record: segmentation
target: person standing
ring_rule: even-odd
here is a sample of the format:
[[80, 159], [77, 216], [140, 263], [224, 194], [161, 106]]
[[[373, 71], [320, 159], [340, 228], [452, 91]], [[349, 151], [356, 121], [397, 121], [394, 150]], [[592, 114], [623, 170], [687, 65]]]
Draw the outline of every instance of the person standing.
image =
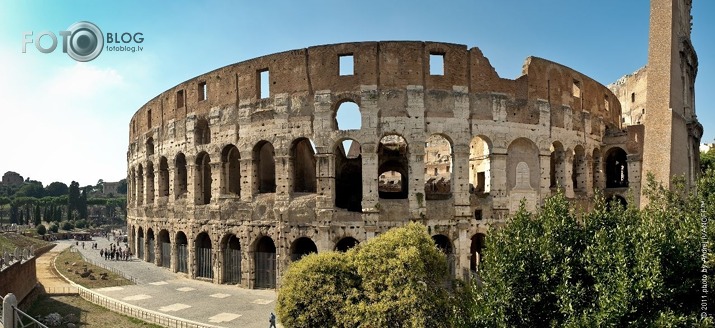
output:
[[268, 327], [271, 328], [276, 328], [276, 318], [273, 312], [271, 312], [269, 319], [270, 326]]

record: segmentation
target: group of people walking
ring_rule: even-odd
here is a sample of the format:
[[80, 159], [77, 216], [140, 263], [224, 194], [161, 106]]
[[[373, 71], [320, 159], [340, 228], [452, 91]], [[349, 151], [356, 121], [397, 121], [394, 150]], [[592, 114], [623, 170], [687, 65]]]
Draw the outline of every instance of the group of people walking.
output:
[[120, 260], [127, 261], [131, 259], [132, 253], [129, 247], [123, 248], [117, 244], [111, 243], [109, 249], [105, 248], [100, 250], [100, 256], [104, 257], [105, 260], [114, 260], [118, 261]]

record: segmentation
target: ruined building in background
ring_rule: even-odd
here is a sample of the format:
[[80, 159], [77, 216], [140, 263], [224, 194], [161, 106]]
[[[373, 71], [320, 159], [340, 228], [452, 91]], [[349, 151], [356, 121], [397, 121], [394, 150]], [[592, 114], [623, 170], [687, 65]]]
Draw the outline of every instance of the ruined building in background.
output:
[[[670, 174], [685, 173], [691, 182], [698, 161], [696, 149], [702, 130], [694, 115], [692, 92], [697, 62], [689, 40], [689, 1], [654, 0], [651, 9], [651, 44], [647, 86], [612, 90], [573, 69], [536, 57], [527, 58], [520, 77], [514, 80], [499, 77], [478, 48], [438, 42], [369, 42], [323, 45], [265, 56], [227, 66], [183, 82], [152, 99], [135, 113], [130, 123], [128, 162], [128, 228], [131, 247], [138, 257], [194, 278], [254, 288], [274, 288], [287, 265], [305, 254], [333, 250], [343, 251], [392, 228], [413, 220], [426, 224], [437, 245], [448, 255], [452, 274], [463, 277], [476, 268], [489, 226], [499, 224], [516, 211], [522, 198], [531, 211], [560, 188], [576, 207], [589, 208], [593, 194], [600, 190], [608, 197], [641, 203], [642, 172], [652, 170], [661, 181], [667, 182]], [[349, 104], [359, 107], [359, 129], [340, 127], [335, 117]], [[624, 107], [629, 121], [623, 125]]]

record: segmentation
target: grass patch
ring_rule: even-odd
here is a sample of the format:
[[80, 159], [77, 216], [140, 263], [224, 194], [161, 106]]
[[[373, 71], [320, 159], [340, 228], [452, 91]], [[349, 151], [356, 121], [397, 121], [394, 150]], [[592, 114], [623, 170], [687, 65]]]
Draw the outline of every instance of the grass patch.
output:
[[[66, 319], [71, 313], [75, 320], [76, 327], [104, 327], [102, 328], [125, 327], [129, 328], [138, 327], [162, 327], [157, 325], [144, 322], [138, 319], [119, 314], [108, 310], [102, 307], [89, 302], [78, 296], [50, 296], [46, 295], [40, 295], [27, 312], [34, 318], [40, 316], [44, 317], [51, 313], [57, 313]], [[64, 322], [60, 327], [66, 327], [68, 323]]]
[[27, 247], [32, 246], [36, 249], [50, 244], [49, 242], [38, 239], [25, 236], [15, 233], [2, 233], [0, 236], [0, 253], [4, 251], [13, 252], [16, 247], [23, 248]]
[[[87, 288], [97, 288], [127, 285], [133, 285], [133, 282], [116, 273], [94, 265], [83, 260], [82, 255], [78, 252], [72, 251], [68, 248], [59, 254], [55, 260], [56, 269], [69, 279], [78, 284]], [[81, 274], [86, 271], [90, 271], [95, 280], [93, 280], [89, 277], [82, 277]], [[101, 278], [102, 274], [106, 274], [106, 280]]]

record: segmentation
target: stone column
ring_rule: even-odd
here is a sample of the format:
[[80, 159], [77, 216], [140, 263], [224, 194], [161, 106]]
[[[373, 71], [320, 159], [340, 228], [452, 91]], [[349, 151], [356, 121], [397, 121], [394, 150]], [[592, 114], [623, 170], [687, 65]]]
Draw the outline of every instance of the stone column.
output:
[[585, 174], [585, 189], [587, 197], [591, 197], [595, 194], [594, 190], [593, 171], [593, 165], [594, 161], [591, 155], [586, 155], [584, 164], [585, 166], [583, 170], [583, 174]]
[[545, 199], [551, 195], [551, 191], [550, 184], [551, 186], [550, 171], [551, 155], [549, 151], [541, 151], [539, 155], [540, 169], [540, 175], [539, 196], [540, 206], [544, 203]]
[[2, 326], [9, 328], [15, 327], [14, 324], [14, 319], [13, 307], [17, 307], [18, 303], [16, 297], [13, 293], [9, 293], [3, 298], [2, 319]]
[[374, 143], [366, 143], [362, 145], [362, 167], [363, 195], [362, 206], [363, 212], [362, 216], [367, 234], [368, 239], [375, 235], [373, 229], [379, 218], [379, 208], [378, 179], [378, 156], [376, 152], [377, 145]]
[[176, 174], [176, 170], [173, 166], [169, 166], [168, 170], [169, 174], [168, 173], [169, 179], [168, 183], [169, 189], [169, 194], [167, 202], [169, 205], [173, 205], [175, 201], [177, 196], [176, 193], [175, 183], [176, 179], [175, 174]]
[[493, 209], [508, 209], [509, 204], [507, 194], [508, 196], [507, 175], [507, 156], [506, 149], [495, 147], [491, 155], [490, 165], [491, 179], [491, 189], [490, 194], [493, 201]]
[[642, 159], [641, 155], [637, 154], [627, 155], [628, 185], [634, 197], [633, 202], [634, 202], [633, 206], [640, 207], [641, 185], [641, 169]]
[[221, 194], [222, 188], [220, 187], [224, 184], [225, 176], [222, 169], [223, 166], [219, 158], [219, 161], [214, 161], [210, 164], [211, 170], [211, 181], [212, 179], [211, 188], [211, 203], [216, 204]]
[[245, 202], [250, 202], [253, 200], [253, 196], [257, 189], [256, 182], [256, 169], [255, 164], [252, 158], [240, 158], [240, 171], [241, 177], [240, 196], [241, 200]]
[[189, 204], [193, 205], [197, 203], [197, 193], [196, 189], [197, 183], [197, 165], [191, 163], [187, 163], [186, 167], [187, 175], [187, 192], [186, 201], [187, 205]]
[[574, 161], [574, 157], [571, 150], [567, 150], [569, 151], [564, 155], [563, 166], [563, 181], [562, 185], [564, 190], [564, 195], [568, 198], [574, 198], [575, 195], [573, 187], [573, 181], [572, 176], [574, 167], [573, 166]]
[[276, 194], [276, 198], [279, 198], [287, 200], [291, 198], [291, 196], [293, 189], [293, 158], [288, 155], [274, 155], [275, 163]]
[[469, 188], [469, 145], [462, 144], [458, 144], [453, 146], [453, 175], [451, 188], [455, 209], [455, 218], [463, 218], [468, 221], [471, 216], [471, 212]]
[[[316, 161], [317, 193], [316, 210], [317, 217], [321, 224], [329, 226], [332, 220], [332, 213], [335, 207], [335, 199], [336, 195], [335, 188], [335, 155], [331, 153], [321, 153], [316, 155]], [[328, 235], [327, 229], [323, 235]]]
[[154, 170], [153, 174], [154, 178], [153, 183], [154, 187], [153, 190], [154, 196], [154, 200], [153, 204], [162, 204], [162, 202], [158, 200], [160, 200], [163, 196], [161, 193], [161, 173], [160, 168], [161, 162], [158, 162], [160, 163], [154, 165]]

